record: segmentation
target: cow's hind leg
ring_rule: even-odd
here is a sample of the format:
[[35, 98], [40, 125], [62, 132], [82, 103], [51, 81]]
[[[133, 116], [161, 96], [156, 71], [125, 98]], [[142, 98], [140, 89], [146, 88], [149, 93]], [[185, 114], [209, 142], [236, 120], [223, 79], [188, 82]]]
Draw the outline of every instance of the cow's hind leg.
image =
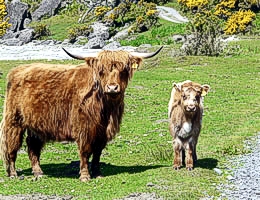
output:
[[15, 168], [15, 164], [17, 156], [17, 151], [21, 148], [23, 139], [23, 135], [25, 131], [24, 129], [18, 126], [8, 126], [8, 123], [5, 123], [4, 132], [3, 134], [5, 134], [5, 141], [2, 141], [4, 146], [2, 150], [3, 157], [4, 163], [5, 161], [6, 167], [7, 175], [12, 178], [17, 176], [17, 173]]
[[32, 169], [32, 173], [33, 173], [35, 177], [39, 178], [43, 175], [43, 171], [41, 170], [40, 163], [40, 157], [41, 151], [44, 145], [44, 142], [35, 134], [30, 130], [28, 130], [28, 135], [26, 139], [27, 144], [28, 148], [28, 152], [29, 158], [31, 162]]

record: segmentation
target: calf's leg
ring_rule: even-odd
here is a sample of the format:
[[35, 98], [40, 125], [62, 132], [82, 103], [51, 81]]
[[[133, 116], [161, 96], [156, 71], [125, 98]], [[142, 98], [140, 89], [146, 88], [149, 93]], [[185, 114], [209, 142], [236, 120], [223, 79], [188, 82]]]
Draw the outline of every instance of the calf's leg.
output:
[[181, 141], [178, 141], [180, 140], [176, 138], [174, 142], [173, 149], [174, 147], [174, 155], [173, 168], [176, 170], [180, 169], [182, 162], [181, 156], [181, 152], [182, 148]]
[[193, 165], [193, 150], [194, 148], [192, 143], [189, 143], [187, 146], [187, 152], [186, 165], [186, 169], [190, 171], [192, 170], [194, 166]]

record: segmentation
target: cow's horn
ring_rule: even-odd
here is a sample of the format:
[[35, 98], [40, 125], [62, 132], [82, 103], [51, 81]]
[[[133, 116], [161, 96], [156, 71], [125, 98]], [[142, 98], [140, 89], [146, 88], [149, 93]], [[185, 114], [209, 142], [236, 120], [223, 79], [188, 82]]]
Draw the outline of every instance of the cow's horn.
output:
[[62, 48], [69, 56], [75, 59], [81, 60], [85, 60], [86, 57], [90, 57], [97, 57], [97, 53], [89, 53], [86, 55], [88, 56], [84, 57], [70, 53], [64, 48]]
[[145, 53], [135, 52], [131, 52], [129, 53], [133, 56], [142, 57], [144, 59], [150, 58], [156, 55], [160, 52], [163, 47], [162, 45], [157, 51], [150, 53]]

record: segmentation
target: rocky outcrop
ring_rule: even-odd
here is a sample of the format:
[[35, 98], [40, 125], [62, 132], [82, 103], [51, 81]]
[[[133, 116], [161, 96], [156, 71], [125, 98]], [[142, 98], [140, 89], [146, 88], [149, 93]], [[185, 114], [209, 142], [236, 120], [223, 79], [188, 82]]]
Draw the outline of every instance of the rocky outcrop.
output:
[[32, 14], [32, 20], [34, 21], [38, 21], [42, 19], [44, 17], [49, 17], [53, 16], [57, 14], [59, 9], [61, 6], [61, 0], [43, 0], [40, 5], [39, 8], [35, 10]]
[[11, 25], [12, 26], [8, 29], [11, 31], [16, 32], [24, 29], [24, 23], [25, 19], [30, 19], [31, 17], [29, 12], [29, 8], [28, 4], [20, 2], [20, 0], [14, 0], [9, 4], [7, 4], [7, 10], [9, 19], [10, 18], [9, 22]]

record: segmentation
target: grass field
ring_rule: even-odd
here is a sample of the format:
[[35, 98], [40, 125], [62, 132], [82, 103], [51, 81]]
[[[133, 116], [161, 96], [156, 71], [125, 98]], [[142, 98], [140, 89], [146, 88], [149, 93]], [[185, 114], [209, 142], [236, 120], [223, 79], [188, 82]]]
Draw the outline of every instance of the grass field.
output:
[[[5, 176], [5, 171], [0, 160], [0, 194], [27, 194], [31, 193], [54, 194], [60, 195], [69, 194], [79, 199], [111, 199], [123, 197], [135, 192], [153, 192], [166, 199], [199, 199], [207, 194], [217, 196], [216, 184], [225, 181], [225, 175], [219, 176], [213, 170], [216, 166], [225, 172], [224, 164], [229, 157], [246, 152], [243, 146], [243, 142], [247, 137], [255, 135], [260, 129], [260, 52], [258, 48], [260, 41], [243, 41], [239, 42], [243, 50], [242, 55], [234, 57], [171, 57], [169, 47], [164, 49], [157, 57], [144, 62], [143, 66], [137, 71], [126, 92], [126, 107], [120, 134], [107, 147], [103, 152], [101, 159], [104, 178], [92, 180], [86, 183], [81, 183], [78, 178], [79, 164], [76, 144], [72, 143], [68, 144], [50, 143], [45, 147], [41, 157], [41, 165], [46, 177], [34, 182], [26, 149], [24, 144], [19, 154], [16, 164], [19, 176], [24, 175], [24, 180], [15, 179], [11, 180]], [[172, 169], [173, 152], [171, 143], [172, 139], [168, 131], [167, 110], [172, 83], [187, 80], [187, 79], [211, 86], [211, 90], [205, 100], [205, 115], [203, 121], [203, 126], [197, 149], [199, 159], [193, 171], [187, 171], [183, 168], [177, 172]], [[25, 62], [17, 61], [0, 61], [0, 71], [4, 72], [0, 82], [0, 94], [4, 92], [3, 83], [7, 72], [15, 66]], [[1, 97], [0, 108], [3, 103]], [[72, 63], [77, 61], [65, 61]]]

